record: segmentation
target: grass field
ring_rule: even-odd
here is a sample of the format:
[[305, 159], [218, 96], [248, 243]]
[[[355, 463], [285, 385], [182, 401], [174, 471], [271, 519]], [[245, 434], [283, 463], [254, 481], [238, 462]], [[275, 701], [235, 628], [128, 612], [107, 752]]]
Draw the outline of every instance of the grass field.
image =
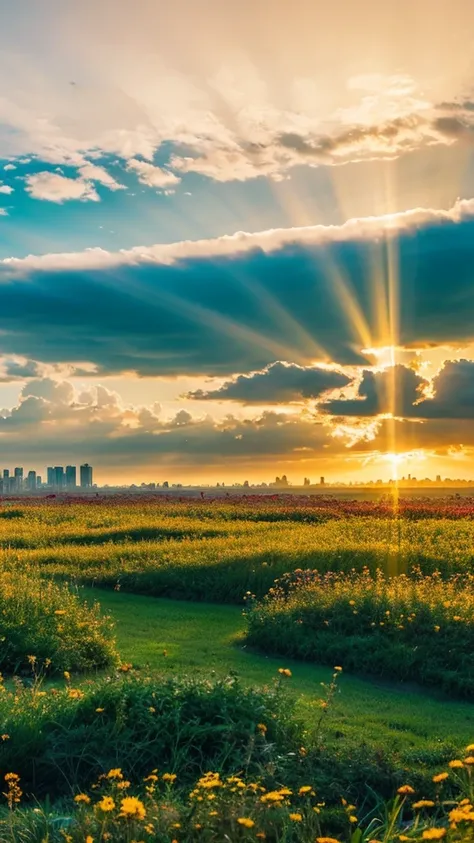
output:
[[[329, 683], [333, 671], [329, 668], [306, 664], [288, 659], [274, 658], [250, 651], [244, 644], [245, 622], [238, 607], [185, 602], [106, 592], [96, 589], [83, 589], [88, 600], [96, 599], [116, 621], [117, 645], [123, 659], [142, 670], [164, 676], [191, 675], [206, 679], [225, 676], [235, 670], [245, 684], [260, 685], [272, 682], [282, 664], [292, 670], [290, 690], [299, 699], [299, 715], [310, 723], [319, 715], [323, 690], [320, 683]], [[399, 754], [402, 765], [426, 761], [434, 767], [451, 752], [469, 742], [474, 736], [474, 706], [431, 694], [413, 684], [385, 683], [344, 674], [340, 680], [340, 692], [328, 718], [327, 728], [329, 741], [360, 745], [365, 743], [376, 751], [386, 747]]]
[[[252, 839], [254, 825], [271, 842], [302, 843], [326, 832], [352, 843], [351, 821], [340, 801], [343, 793], [358, 801], [364, 813], [355, 841], [394, 840], [395, 828], [416, 831], [447, 820], [444, 812], [414, 821], [411, 807], [403, 820], [404, 793], [393, 802], [383, 802], [405, 781], [436, 802], [438, 792], [432, 779], [474, 739], [474, 706], [441, 693], [441, 683], [455, 695], [470, 689], [474, 611], [474, 508], [472, 499], [394, 502], [290, 498], [217, 500], [114, 500], [15, 502], [0, 509], [0, 635], [13, 653], [4, 670], [11, 674], [0, 697], [0, 776], [14, 774], [5, 782], [7, 803], [14, 809], [19, 773], [27, 794], [54, 799], [52, 813], [15, 810], [0, 820], [0, 840], [33, 843], [41, 840], [102, 843], [108, 826], [120, 843], [137, 839], [160, 843]], [[116, 806], [124, 803], [120, 788], [134, 787], [136, 815], [114, 814], [107, 826], [99, 804], [89, 810], [91, 776], [103, 773], [98, 786]], [[322, 826], [312, 807], [292, 799], [308, 781], [327, 802]], [[453, 805], [467, 792], [470, 758], [448, 775]], [[207, 788], [216, 789], [219, 823], [192, 803]], [[177, 776], [176, 797], [169, 790], [175, 779], [144, 787], [142, 778], [154, 765]], [[255, 788], [262, 786], [278, 804], [280, 813], [265, 810]], [[156, 814], [152, 831], [141, 833], [142, 812]], [[73, 809], [67, 797], [85, 788], [84, 801]], [[246, 824], [238, 824], [243, 807], [233, 792], [245, 795]], [[430, 690], [420, 687], [428, 664], [432, 668]], [[245, 775], [233, 788], [218, 776]], [[200, 777], [189, 797], [192, 777]], [[71, 816], [62, 828], [61, 812]], [[214, 780], [201, 776], [212, 768]], [[92, 622], [100, 639], [91, 638]]]

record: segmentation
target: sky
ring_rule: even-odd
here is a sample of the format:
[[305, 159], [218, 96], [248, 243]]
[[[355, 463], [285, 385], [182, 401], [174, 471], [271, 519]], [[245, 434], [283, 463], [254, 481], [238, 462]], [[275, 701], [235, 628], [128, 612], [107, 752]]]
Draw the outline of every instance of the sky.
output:
[[284, 473], [296, 485], [302, 478], [353, 481], [400, 476], [474, 478], [474, 5], [471, 0], [358, 0], [272, 2], [263, 0], [36, 0], [0, 1], [0, 464], [44, 471], [45, 465], [90, 462], [98, 483], [270, 481]]

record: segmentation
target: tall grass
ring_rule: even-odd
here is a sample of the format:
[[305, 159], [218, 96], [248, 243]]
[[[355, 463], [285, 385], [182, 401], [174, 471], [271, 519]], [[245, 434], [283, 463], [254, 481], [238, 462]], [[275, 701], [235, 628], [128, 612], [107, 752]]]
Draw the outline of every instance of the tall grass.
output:
[[[276, 578], [296, 568], [316, 568], [321, 571], [340, 571], [361, 570], [367, 565], [373, 573], [379, 568], [389, 575], [408, 573], [418, 566], [425, 574], [438, 570], [447, 578], [453, 573], [472, 570], [474, 539], [474, 520], [395, 520], [388, 518], [352, 517], [315, 524], [284, 521], [227, 521], [218, 517], [215, 522], [186, 515], [165, 517], [148, 509], [134, 514], [115, 506], [110, 513], [79, 506], [42, 511], [39, 507], [14, 522], [23, 528], [13, 533], [11, 520], [0, 536], [0, 558], [21, 568], [28, 564], [39, 566], [48, 574], [113, 588], [117, 586], [128, 591], [184, 599], [240, 603], [246, 590], [263, 597]], [[52, 525], [52, 517], [68, 519]]]
[[250, 600], [246, 614], [248, 627], [248, 642], [266, 651], [329, 664], [337, 663], [348, 670], [429, 684], [472, 698], [474, 694], [474, 574], [455, 575], [445, 581], [437, 574], [386, 578], [380, 571], [373, 575], [366, 569], [361, 573], [321, 573], [317, 571], [303, 571], [288, 575], [278, 582], [261, 602]]
[[101, 613], [99, 605], [88, 606], [66, 585], [43, 579], [31, 566], [10, 567], [3, 565], [0, 570], [0, 671], [17, 673], [45, 672], [51, 674], [66, 670], [86, 670], [101, 669], [114, 663], [117, 657], [114, 644], [112, 620]]

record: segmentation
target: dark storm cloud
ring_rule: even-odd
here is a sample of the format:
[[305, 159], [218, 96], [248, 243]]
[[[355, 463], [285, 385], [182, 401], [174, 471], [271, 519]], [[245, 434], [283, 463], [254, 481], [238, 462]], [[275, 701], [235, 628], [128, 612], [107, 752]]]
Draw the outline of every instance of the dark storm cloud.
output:
[[264, 404], [294, 402], [304, 399], [317, 398], [325, 391], [348, 385], [350, 381], [349, 377], [339, 371], [315, 367], [302, 367], [295, 364], [288, 364], [278, 361], [261, 371], [240, 375], [234, 379], [225, 383], [218, 389], [208, 391], [200, 390], [189, 393], [187, 397], [202, 400], [224, 400], [237, 401], [246, 404]]
[[422, 402], [418, 408], [420, 417], [432, 419], [450, 419], [467, 420], [474, 419], [474, 362], [466, 360], [447, 361], [433, 382], [435, 394], [432, 399]]
[[[74, 256], [61, 268], [39, 263], [0, 264], [0, 354], [15, 354], [48, 363], [90, 361], [102, 372], [136, 371], [143, 375], [184, 373], [226, 375], [263, 369], [278, 359], [308, 366], [318, 359], [346, 364], [367, 362], [359, 351], [364, 342], [346, 304], [349, 297], [367, 324], [372, 345], [386, 345], [389, 339], [377, 316], [381, 302], [389, 300], [386, 270], [392, 238], [398, 266], [399, 345], [452, 343], [470, 340], [474, 335], [474, 221], [467, 219], [458, 223], [442, 217], [441, 212], [428, 211], [414, 217], [396, 234], [370, 228], [370, 237], [364, 220], [354, 222], [349, 235], [329, 228], [332, 240], [320, 242], [319, 228], [312, 243], [305, 229], [295, 230], [294, 241], [271, 247], [260, 247], [257, 234], [254, 247], [239, 250], [239, 235], [226, 254], [178, 258], [167, 263], [141, 258], [139, 249], [131, 258], [75, 269]], [[336, 280], [342, 278], [347, 290], [343, 300]], [[272, 242], [273, 232], [260, 236]]]
[[364, 416], [368, 417], [388, 413], [402, 417], [418, 415], [413, 404], [421, 398], [420, 387], [429, 385], [412, 370], [402, 365], [398, 365], [382, 371], [376, 371], [364, 370], [358, 392], [358, 398], [347, 400], [333, 400], [320, 405], [320, 409], [333, 415], [348, 416]]

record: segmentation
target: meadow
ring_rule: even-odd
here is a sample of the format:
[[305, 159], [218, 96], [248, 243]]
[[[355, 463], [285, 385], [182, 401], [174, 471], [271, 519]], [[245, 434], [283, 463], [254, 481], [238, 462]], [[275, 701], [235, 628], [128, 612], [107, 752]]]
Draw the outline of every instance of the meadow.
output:
[[473, 819], [474, 715], [474, 655], [474, 500], [465, 498], [358, 501], [274, 495], [207, 500], [140, 497], [3, 501], [0, 507], [0, 686], [0, 775], [4, 781], [4, 807], [0, 814], [0, 841], [184, 841], [204, 840], [351, 841], [414, 839], [468, 840]]

